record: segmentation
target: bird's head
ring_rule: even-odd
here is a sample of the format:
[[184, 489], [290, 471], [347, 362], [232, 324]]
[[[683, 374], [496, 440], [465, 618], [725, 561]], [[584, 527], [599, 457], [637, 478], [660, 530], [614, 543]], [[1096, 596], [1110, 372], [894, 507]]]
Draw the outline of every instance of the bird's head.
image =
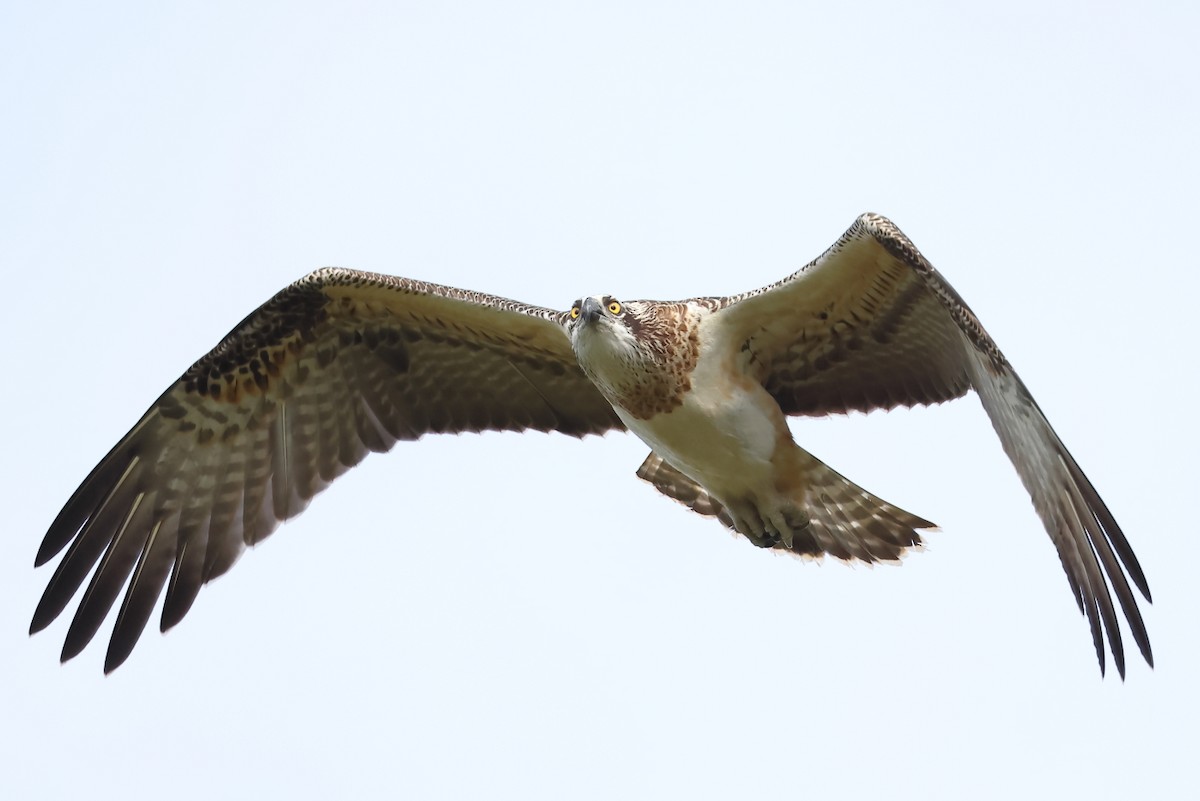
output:
[[609, 295], [584, 298], [574, 303], [564, 320], [577, 361], [585, 373], [610, 402], [638, 417], [647, 417], [674, 407], [689, 384], [689, 377], [698, 357], [698, 311], [685, 302], [621, 301]]
[[644, 363], [648, 355], [639, 339], [642, 323], [641, 315], [646, 311], [642, 302], [624, 303], [609, 295], [586, 297], [573, 303], [566, 321], [567, 330], [578, 361], [588, 375], [599, 384], [609, 383], [619, 375]]
[[644, 304], [636, 302], [625, 304], [610, 295], [584, 297], [574, 302], [567, 316], [566, 325], [573, 346], [578, 354], [581, 348], [588, 350], [602, 346], [609, 348], [637, 348], [638, 308]]

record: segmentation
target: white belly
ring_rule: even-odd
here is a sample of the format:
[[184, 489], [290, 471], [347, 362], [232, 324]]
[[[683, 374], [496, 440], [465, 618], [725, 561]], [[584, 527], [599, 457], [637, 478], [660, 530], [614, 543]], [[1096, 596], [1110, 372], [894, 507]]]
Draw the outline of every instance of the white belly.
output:
[[783, 416], [773, 398], [758, 383], [733, 381], [718, 365], [706, 364], [702, 360], [693, 374], [691, 389], [680, 406], [647, 420], [634, 418], [617, 408], [617, 412], [628, 428], [670, 463], [720, 499], [759, 493], [775, 485], [773, 459], [782, 435], [790, 439]]

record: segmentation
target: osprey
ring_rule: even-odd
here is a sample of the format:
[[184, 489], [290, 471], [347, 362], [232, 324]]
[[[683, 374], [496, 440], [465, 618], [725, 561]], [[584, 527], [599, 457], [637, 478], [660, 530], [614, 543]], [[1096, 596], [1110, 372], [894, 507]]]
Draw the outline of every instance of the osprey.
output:
[[652, 448], [637, 474], [662, 493], [726, 525], [760, 547], [811, 558], [827, 554], [844, 560], [893, 561], [922, 541], [918, 531], [933, 524], [871, 495], [795, 444], [785, 417], [938, 403], [976, 391], [1058, 552], [1080, 611], [1087, 616], [1102, 674], [1105, 666], [1104, 629], [1117, 670], [1124, 676], [1124, 652], [1110, 587], [1146, 662], [1153, 664], [1149, 641], [1130, 582], [1150, 601], [1146, 578], [1120, 527], [1007, 361], [963, 300], [892, 222], [866, 213], [822, 256], [776, 284], [739, 295], [661, 303], [592, 295], [562, 312], [430, 283], [336, 268], [320, 269], [286, 288], [254, 312], [173, 384], [87, 476], [52, 523], [35, 560], [40, 566], [67, 547], [34, 613], [30, 632], [38, 632], [59, 616], [91, 573], [61, 651], [65, 662], [89, 643], [127, 583], [104, 663], [107, 673], [127, 659], [165, 586], [161, 630], [181, 621], [204, 583], [226, 572], [242, 552], [304, 509], [313, 496], [368, 454], [429, 433], [533, 429], [581, 436], [628, 428]]

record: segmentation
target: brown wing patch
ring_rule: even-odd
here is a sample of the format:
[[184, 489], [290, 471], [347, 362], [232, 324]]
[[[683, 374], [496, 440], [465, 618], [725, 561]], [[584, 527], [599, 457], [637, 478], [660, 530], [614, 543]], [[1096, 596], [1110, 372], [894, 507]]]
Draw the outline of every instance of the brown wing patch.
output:
[[761, 381], [787, 414], [815, 415], [940, 402], [962, 396], [970, 387], [957, 324], [909, 263], [882, 245], [861, 217], [832, 248], [792, 276], [759, 290], [715, 301], [719, 309], [713, 320], [729, 327], [731, 340], [738, 345], [744, 369]]
[[208, 396], [215, 400], [237, 401], [243, 393], [258, 394], [266, 390], [272, 378], [278, 377], [286, 360], [301, 353], [305, 346], [316, 340], [318, 328], [327, 317], [328, 297], [323, 293], [319, 282], [304, 279], [286, 288], [246, 318], [209, 353], [185, 372], [180, 379], [186, 391]]

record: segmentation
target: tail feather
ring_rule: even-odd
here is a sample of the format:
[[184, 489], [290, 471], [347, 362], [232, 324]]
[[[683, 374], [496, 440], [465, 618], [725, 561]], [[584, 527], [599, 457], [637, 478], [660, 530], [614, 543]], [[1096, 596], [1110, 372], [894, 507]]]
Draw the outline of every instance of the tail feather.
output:
[[647, 457], [636, 473], [638, 477], [652, 484], [659, 492], [681, 503], [701, 515], [717, 517], [723, 524], [730, 528], [735, 528], [734, 523], [727, 510], [700, 485], [665, 461], [662, 457], [652, 451]]
[[922, 540], [916, 529], [934, 528], [934, 524], [884, 501], [864, 490], [807, 453], [801, 467], [803, 493], [783, 515], [789, 530], [781, 535], [777, 528], [763, 522], [771, 517], [753, 508], [736, 515], [702, 486], [652, 451], [637, 472], [638, 477], [650, 483], [660, 492], [702, 515], [716, 517], [726, 526], [744, 535], [756, 545], [784, 551], [808, 558], [819, 558], [826, 554], [846, 561], [879, 562], [897, 562], [908, 549], [922, 547]]
[[863, 489], [815, 458], [809, 457], [812, 461], [806, 472], [807, 491], [804, 497], [805, 510], [822, 533], [817, 539], [826, 552], [840, 556], [834, 549], [838, 546], [851, 553], [853, 558], [864, 562], [897, 561], [910, 548], [920, 548], [923, 543], [917, 529], [935, 528], [935, 524], [886, 502]]

